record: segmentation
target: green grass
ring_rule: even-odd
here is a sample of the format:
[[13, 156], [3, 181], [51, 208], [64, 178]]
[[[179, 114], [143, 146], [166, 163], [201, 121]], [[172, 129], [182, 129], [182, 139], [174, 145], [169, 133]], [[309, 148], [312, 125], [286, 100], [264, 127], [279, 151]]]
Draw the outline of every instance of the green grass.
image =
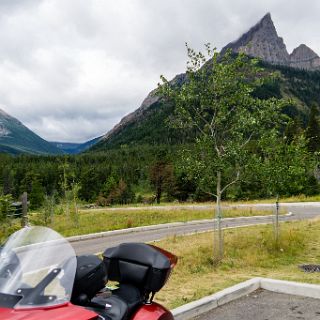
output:
[[[320, 195], [308, 196], [301, 194], [302, 195], [298, 195], [284, 198], [280, 198], [279, 201], [281, 203], [300, 202], [319, 202], [320, 200]], [[226, 202], [223, 204], [248, 204], [271, 203], [275, 203], [275, 198], [271, 198], [267, 199], [252, 200], [244, 201], [246, 200], [241, 201], [231, 202]]]
[[[218, 268], [212, 265], [213, 237], [212, 232], [205, 233], [189, 236], [175, 236], [156, 243], [161, 247], [174, 253], [179, 257], [179, 262], [170, 280], [163, 290], [156, 296], [157, 300], [170, 308], [173, 308], [221, 290], [235, 284], [257, 276], [311, 283], [320, 283], [320, 273], [304, 273], [297, 266], [305, 263], [316, 264], [320, 261], [320, 241], [319, 237], [320, 219], [311, 221], [287, 222], [281, 224], [281, 238], [279, 250], [275, 249], [272, 225], [230, 229], [225, 231], [225, 256]], [[89, 210], [81, 211], [79, 218], [79, 224], [76, 228], [71, 219], [63, 215], [55, 216], [54, 223], [50, 226], [66, 236], [108, 230], [174, 221], [183, 221], [207, 218], [211, 218], [213, 213], [211, 210], [189, 210], [176, 209], [172, 210]], [[244, 216], [270, 214], [267, 210], [262, 211], [250, 208], [239, 208], [225, 211], [225, 216]], [[12, 232], [15, 228], [19, 228], [19, 219], [16, 223], [9, 226], [1, 225], [0, 231], [2, 236], [7, 232]], [[39, 215], [35, 214], [31, 220], [39, 223]]]
[[[144, 210], [91, 210], [80, 210], [78, 226], [69, 218], [64, 215], [56, 216], [53, 223], [49, 226], [65, 236], [69, 236], [92, 233], [113, 230], [158, 224], [174, 222], [184, 222], [194, 220], [208, 219], [213, 218], [214, 210], [195, 210], [175, 208], [170, 210], [154, 210], [150, 209]], [[272, 214], [272, 210], [260, 210], [252, 208], [232, 208], [224, 211], [224, 217], [238, 217], [243, 216], [266, 215]], [[37, 214], [35, 215], [33, 220], [35, 223], [39, 223]]]
[[[52, 222], [48, 226], [65, 236], [70, 236], [86, 234], [120, 229], [174, 222], [184, 222], [193, 220], [210, 219], [214, 216], [214, 209], [199, 210], [197, 209], [187, 209], [177, 207], [163, 210], [153, 209], [149, 207], [144, 209], [139, 208], [130, 210], [126, 209], [92, 209], [80, 210], [77, 221], [73, 215], [68, 216], [65, 214], [55, 215]], [[253, 208], [231, 208], [223, 211], [224, 217], [232, 217], [268, 215], [273, 214], [273, 210], [264, 210]], [[4, 240], [7, 236], [20, 227], [20, 222], [17, 218], [9, 228], [7, 223], [0, 226], [0, 239]], [[39, 213], [31, 213], [30, 218], [31, 224], [42, 225], [43, 223], [42, 215]], [[285, 214], [285, 211], [280, 212]]]
[[[195, 202], [187, 202], [183, 203], [177, 202], [162, 202], [159, 204], [155, 203], [150, 205], [151, 204], [136, 203], [123, 205], [114, 205], [109, 208], [136, 208], [134, 207], [140, 208], [147, 207], [145, 208], [156, 207], [164, 207], [171, 206], [169, 207], [190, 206], [194, 206], [209, 205], [213, 206], [216, 204], [213, 202], [201, 202], [203, 203]], [[279, 199], [279, 203], [302, 202], [320, 202], [320, 195], [308, 196], [302, 195], [298, 195]], [[223, 201], [221, 205], [227, 205], [248, 204], [264, 204], [262, 203], [268, 204], [276, 202], [276, 198], [269, 198], [265, 199], [253, 199], [233, 201]], [[152, 196], [151, 192], [148, 196]], [[100, 210], [105, 210], [104, 208]]]
[[225, 256], [219, 267], [214, 267], [212, 263], [213, 240], [213, 234], [209, 233], [187, 236], [171, 237], [156, 244], [178, 255], [179, 261], [170, 280], [164, 289], [156, 296], [157, 300], [169, 307], [173, 308], [211, 294], [230, 286], [257, 276], [311, 283], [320, 283], [320, 273], [304, 273], [297, 266], [304, 263], [317, 264], [320, 259], [320, 241], [319, 236], [320, 220], [293, 222], [281, 224], [281, 234], [280, 249], [276, 250], [274, 244], [272, 226], [259, 226], [225, 230]]

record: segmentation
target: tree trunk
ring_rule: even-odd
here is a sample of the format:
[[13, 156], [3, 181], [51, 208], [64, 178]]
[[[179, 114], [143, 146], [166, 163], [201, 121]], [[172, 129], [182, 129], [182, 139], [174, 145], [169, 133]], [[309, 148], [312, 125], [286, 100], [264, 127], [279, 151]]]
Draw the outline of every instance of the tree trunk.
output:
[[22, 195], [21, 199], [22, 205], [22, 213], [21, 226], [24, 227], [28, 226], [29, 223], [28, 218], [28, 199], [27, 192], [24, 192]]
[[162, 188], [161, 183], [160, 183], [157, 188], [156, 191], [156, 200], [157, 204], [160, 204], [162, 192]]
[[215, 218], [214, 239], [214, 262], [217, 263], [223, 258], [223, 240], [222, 219], [221, 198], [221, 173], [219, 170], [217, 174], [217, 178], [216, 207]]

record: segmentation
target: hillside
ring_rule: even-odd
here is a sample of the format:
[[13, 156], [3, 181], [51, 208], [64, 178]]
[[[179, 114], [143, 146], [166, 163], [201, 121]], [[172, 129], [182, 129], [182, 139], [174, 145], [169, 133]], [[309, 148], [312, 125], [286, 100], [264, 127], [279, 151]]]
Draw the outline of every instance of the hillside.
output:
[[[301, 45], [290, 54], [287, 51], [284, 41], [278, 35], [270, 14], [267, 14], [254, 26], [237, 40], [225, 46], [222, 50], [222, 55], [228, 48], [236, 53], [243, 52], [250, 56], [260, 58], [265, 69], [272, 71], [280, 71], [282, 75], [278, 82], [266, 85], [254, 94], [261, 98], [280, 97], [293, 99], [294, 105], [288, 107], [283, 111], [293, 117], [301, 117], [302, 123], [306, 123], [311, 105], [314, 104], [320, 108], [320, 59], [318, 55], [305, 45]], [[160, 100], [155, 94], [155, 90], [153, 90], [138, 109], [125, 117], [111, 130], [105, 134], [97, 144], [92, 147], [89, 151], [100, 151], [119, 147], [123, 145], [135, 145], [146, 144], [150, 145], [167, 144], [175, 144], [188, 142], [193, 137], [183, 135], [179, 132], [170, 129], [167, 122], [173, 112], [173, 106]], [[172, 79], [173, 83], [182, 83], [185, 79], [185, 74], [181, 74]]]
[[12, 154], [16, 154], [25, 153], [41, 155], [52, 154], [62, 154], [63, 152], [50, 143], [40, 137], [33, 132], [25, 126], [18, 120], [16, 118], [12, 117], [0, 109], [0, 152]]

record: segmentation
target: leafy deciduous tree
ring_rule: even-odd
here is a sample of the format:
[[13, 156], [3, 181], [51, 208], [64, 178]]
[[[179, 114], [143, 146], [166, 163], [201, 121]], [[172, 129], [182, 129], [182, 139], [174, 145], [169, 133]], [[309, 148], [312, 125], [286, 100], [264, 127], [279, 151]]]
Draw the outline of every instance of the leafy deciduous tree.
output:
[[216, 198], [216, 223], [217, 229], [214, 250], [214, 260], [219, 261], [223, 255], [223, 236], [221, 224], [222, 215], [221, 206], [222, 194], [232, 185], [239, 181], [250, 159], [250, 150], [249, 145], [252, 140], [258, 140], [263, 134], [275, 132], [280, 119], [279, 112], [282, 105], [281, 101], [274, 98], [262, 100], [253, 96], [253, 91], [271, 78], [269, 74], [257, 66], [258, 61], [241, 54], [235, 56], [228, 52], [222, 56], [215, 50], [206, 45], [207, 57], [200, 52], [196, 52], [187, 46], [188, 59], [186, 79], [182, 85], [169, 83], [162, 75], [163, 84], [158, 88], [161, 95], [175, 103], [175, 118], [173, 122], [173, 126], [187, 130], [197, 129], [198, 135], [196, 141], [198, 149], [196, 153], [184, 152], [184, 163], [192, 174], [197, 177], [203, 190]]

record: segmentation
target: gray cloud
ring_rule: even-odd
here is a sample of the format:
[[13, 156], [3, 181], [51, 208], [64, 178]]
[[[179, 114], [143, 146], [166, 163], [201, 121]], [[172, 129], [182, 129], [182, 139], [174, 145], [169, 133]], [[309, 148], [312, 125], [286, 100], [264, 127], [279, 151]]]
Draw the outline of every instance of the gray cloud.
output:
[[203, 43], [210, 42], [219, 48], [238, 37], [261, 18], [267, 12], [271, 12], [279, 34], [283, 37], [290, 51], [301, 43], [305, 43], [320, 54], [320, 39], [318, 15], [320, 4], [318, 0], [292, 1], [270, 0], [263, 1], [235, 0], [165, 0], [159, 1], [137, 0], [133, 1], [123, 0], [112, 1], [100, 0], [0, 0], [0, 103], [7, 112], [18, 118], [45, 139], [67, 141], [82, 141], [104, 133], [110, 129], [126, 114], [137, 108], [145, 97], [156, 85], [161, 73], [169, 78], [184, 71], [186, 59], [184, 43], [188, 42], [194, 48], [201, 49]]

